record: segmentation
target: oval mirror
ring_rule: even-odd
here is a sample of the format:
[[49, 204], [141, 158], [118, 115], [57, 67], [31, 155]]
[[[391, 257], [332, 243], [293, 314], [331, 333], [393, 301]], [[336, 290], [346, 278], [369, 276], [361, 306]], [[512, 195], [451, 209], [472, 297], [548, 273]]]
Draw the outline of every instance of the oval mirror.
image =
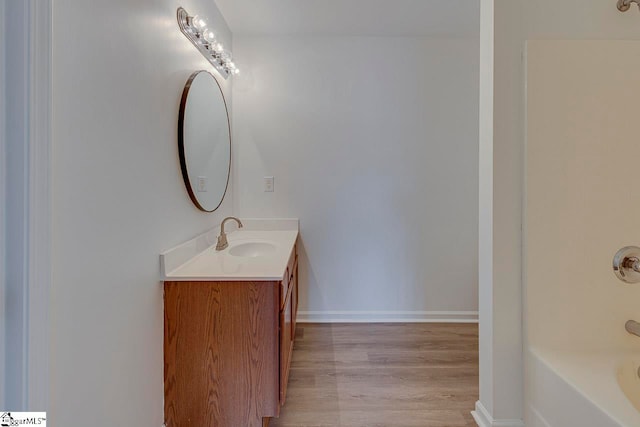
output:
[[227, 189], [230, 171], [231, 151], [230, 126], [225, 98], [217, 81], [209, 72], [202, 70], [194, 73], [189, 77], [182, 94], [179, 116], [178, 133], [179, 154], [183, 178], [190, 198], [199, 209], [209, 212], [215, 211], [221, 204]]

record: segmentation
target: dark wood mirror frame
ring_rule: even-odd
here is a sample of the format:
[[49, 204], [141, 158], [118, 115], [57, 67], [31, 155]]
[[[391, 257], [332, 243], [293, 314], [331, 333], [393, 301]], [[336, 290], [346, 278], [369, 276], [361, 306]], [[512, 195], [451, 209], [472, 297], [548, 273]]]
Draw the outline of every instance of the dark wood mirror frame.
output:
[[[213, 212], [219, 208], [225, 198], [228, 187], [230, 177], [232, 153], [231, 136], [231, 132], [228, 108], [223, 90], [215, 77], [209, 72], [205, 70], [200, 70], [192, 73], [186, 83], [181, 97], [178, 122], [178, 140], [179, 156], [182, 175], [188, 193], [190, 198], [197, 208], [205, 212]], [[185, 152], [184, 128], [186, 105], [190, 89], [195, 78], [202, 73], [207, 73], [213, 78], [220, 92], [224, 104], [229, 135], [229, 157], [225, 188], [219, 202], [215, 208], [208, 210], [201, 204], [193, 190], [193, 186], [189, 178]]]

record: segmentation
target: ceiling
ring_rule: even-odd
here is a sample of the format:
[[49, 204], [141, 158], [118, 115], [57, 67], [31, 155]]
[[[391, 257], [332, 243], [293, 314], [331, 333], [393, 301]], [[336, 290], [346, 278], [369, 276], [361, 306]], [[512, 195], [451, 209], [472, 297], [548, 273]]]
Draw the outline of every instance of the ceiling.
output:
[[234, 34], [247, 35], [278, 35], [293, 34], [326, 35], [410, 36], [456, 37], [477, 37], [479, 33], [479, 0], [215, 0], [215, 1]]

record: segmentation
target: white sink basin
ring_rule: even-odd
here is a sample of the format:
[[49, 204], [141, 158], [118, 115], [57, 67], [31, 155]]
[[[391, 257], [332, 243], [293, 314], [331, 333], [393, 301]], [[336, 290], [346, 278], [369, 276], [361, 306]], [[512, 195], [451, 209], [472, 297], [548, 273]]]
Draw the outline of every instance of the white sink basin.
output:
[[235, 244], [229, 248], [229, 253], [231, 256], [252, 258], [265, 256], [275, 252], [277, 247], [273, 243], [267, 242], [252, 241], [250, 242], [239, 242]]

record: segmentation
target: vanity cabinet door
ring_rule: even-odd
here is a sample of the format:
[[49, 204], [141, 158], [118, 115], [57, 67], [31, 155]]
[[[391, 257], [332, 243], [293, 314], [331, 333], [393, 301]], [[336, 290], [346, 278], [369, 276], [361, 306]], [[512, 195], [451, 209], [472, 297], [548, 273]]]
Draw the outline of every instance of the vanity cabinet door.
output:
[[165, 423], [167, 427], [202, 426], [229, 427], [262, 427], [263, 418], [277, 416], [279, 412], [280, 362], [279, 358], [280, 282], [196, 282], [165, 282], [164, 305], [164, 357]]
[[281, 302], [281, 309], [284, 310], [285, 301], [289, 293], [292, 282], [292, 277], [294, 277], [294, 273], [295, 265], [297, 262], [297, 248], [295, 244], [291, 255], [287, 263], [284, 276], [282, 281]]
[[287, 265], [285, 272], [282, 289], [283, 295], [281, 299], [284, 301], [281, 309], [280, 318], [280, 405], [284, 404], [286, 397], [286, 393], [294, 341], [295, 335], [295, 326], [298, 302], [298, 287], [297, 280], [298, 258], [296, 245], [295, 244], [292, 253]]
[[289, 374], [289, 370], [293, 345], [292, 326], [293, 317], [292, 302], [292, 291], [293, 287], [290, 286], [285, 302], [284, 309], [281, 311], [280, 320], [281, 329], [280, 327], [280, 405], [283, 405], [285, 401], [287, 385]]
[[290, 275], [289, 271], [289, 267], [287, 267], [283, 281], [281, 283], [281, 293], [280, 306], [280, 310], [284, 310], [285, 306], [286, 299], [289, 293], [290, 281], [289, 279]]
[[296, 323], [297, 319], [298, 305], [298, 261], [296, 255], [296, 260], [294, 266], [292, 276], [291, 274], [290, 286], [292, 290], [292, 297], [291, 295], [292, 303], [292, 330], [291, 334], [292, 338], [292, 341], [295, 341]]

